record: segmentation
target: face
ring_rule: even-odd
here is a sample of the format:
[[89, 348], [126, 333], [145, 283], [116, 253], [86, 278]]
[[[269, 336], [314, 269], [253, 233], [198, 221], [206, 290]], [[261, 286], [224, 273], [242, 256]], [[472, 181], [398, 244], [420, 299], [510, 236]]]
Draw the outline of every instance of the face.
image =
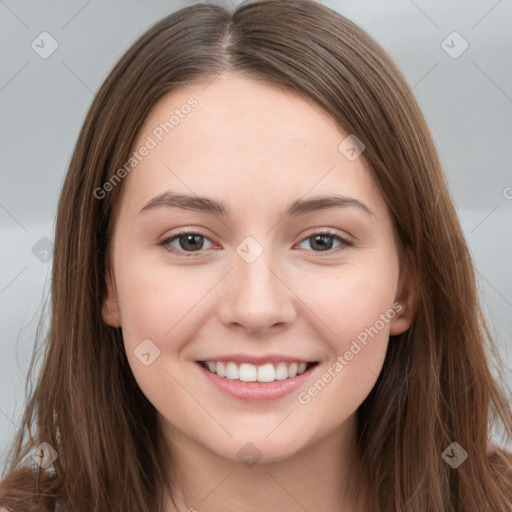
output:
[[[247, 456], [264, 461], [282, 460], [340, 432], [354, 421], [355, 413], [376, 382], [385, 357], [389, 335], [404, 332], [411, 324], [415, 289], [411, 272], [400, 266], [390, 213], [357, 146], [317, 104], [294, 93], [232, 74], [222, 74], [216, 80], [174, 90], [159, 101], [145, 121], [133, 148], [139, 155], [123, 183], [123, 194], [118, 206], [104, 309], [104, 322], [122, 328], [127, 357], [138, 384], [159, 413], [170, 439], [180, 436], [218, 456], [235, 461]], [[199, 362], [211, 363], [214, 375]]]

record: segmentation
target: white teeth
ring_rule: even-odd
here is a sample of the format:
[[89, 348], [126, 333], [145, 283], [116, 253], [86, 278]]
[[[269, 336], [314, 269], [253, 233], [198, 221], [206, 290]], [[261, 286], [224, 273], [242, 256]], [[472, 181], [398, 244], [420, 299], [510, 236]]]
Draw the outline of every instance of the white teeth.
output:
[[239, 380], [246, 382], [253, 382], [257, 380], [257, 367], [251, 364], [245, 363], [241, 363], [239, 369]]
[[239, 379], [239, 369], [237, 365], [233, 362], [228, 362], [226, 368], [225, 377], [229, 379], [235, 380]]
[[276, 378], [276, 372], [273, 364], [270, 363], [257, 367], [257, 382], [273, 382]]
[[231, 361], [226, 363], [209, 361], [205, 364], [211, 373], [216, 373], [218, 376], [227, 378], [231, 380], [238, 380], [246, 382], [272, 382], [276, 380], [284, 380], [288, 378], [292, 378], [303, 373], [307, 367], [307, 363], [303, 362], [299, 364], [295, 363], [288, 364], [284, 362], [280, 362], [275, 367], [271, 362], [260, 366], [247, 363], [242, 363], [239, 365]]
[[225, 371], [225, 367], [223, 363], [219, 362], [216, 367], [216, 372], [220, 377], [224, 377], [226, 376]]
[[276, 372], [276, 380], [283, 380], [289, 377], [288, 373], [288, 369], [286, 363], [280, 363], [277, 365]]

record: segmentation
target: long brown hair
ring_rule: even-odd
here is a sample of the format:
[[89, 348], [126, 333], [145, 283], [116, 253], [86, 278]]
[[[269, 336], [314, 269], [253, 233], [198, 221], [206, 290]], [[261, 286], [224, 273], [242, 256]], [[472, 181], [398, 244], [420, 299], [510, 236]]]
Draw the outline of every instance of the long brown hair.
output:
[[[239, 5], [235, 10], [202, 2], [182, 9], [160, 20], [136, 41], [115, 66], [96, 95], [81, 130], [63, 186], [57, 213], [51, 296], [51, 323], [44, 341], [43, 361], [35, 388], [31, 389], [21, 428], [13, 444], [0, 488], [0, 503], [14, 510], [53, 510], [56, 502], [75, 512], [156, 511], [169, 480], [164, 463], [167, 456], [155, 410], [139, 388], [129, 368], [122, 340], [122, 332], [103, 323], [101, 311], [115, 208], [123, 188], [122, 181], [100, 201], [93, 194], [126, 162], [141, 124], [156, 102], [174, 88], [229, 70], [300, 93], [318, 102], [346, 132], [356, 135], [365, 145], [364, 157], [391, 211], [403, 260], [411, 253], [419, 290], [419, 307], [412, 327], [403, 335], [391, 336], [384, 366], [373, 390], [358, 410], [358, 442], [371, 492], [369, 510], [376, 512], [512, 511], [512, 456], [492, 443], [492, 427], [500, 426], [508, 440], [512, 437], [512, 413], [501, 385], [500, 361], [480, 307], [472, 262], [427, 124], [406, 81], [387, 53], [366, 33], [347, 18], [312, 0], [262, 0]], [[30, 454], [44, 441], [59, 453], [50, 471], [33, 464]], [[441, 455], [454, 441], [469, 454], [466, 461], [454, 469]]]

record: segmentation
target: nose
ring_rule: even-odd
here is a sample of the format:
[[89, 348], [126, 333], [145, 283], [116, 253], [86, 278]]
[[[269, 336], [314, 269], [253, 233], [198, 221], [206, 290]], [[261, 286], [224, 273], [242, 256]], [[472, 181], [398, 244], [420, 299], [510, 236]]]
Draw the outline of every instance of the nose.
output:
[[281, 266], [276, 265], [270, 256], [270, 251], [264, 251], [255, 261], [249, 263], [236, 256], [233, 268], [224, 279], [218, 314], [225, 326], [244, 328], [251, 334], [256, 334], [271, 329], [284, 328], [295, 320], [297, 313], [296, 305], [298, 300], [286, 278]]

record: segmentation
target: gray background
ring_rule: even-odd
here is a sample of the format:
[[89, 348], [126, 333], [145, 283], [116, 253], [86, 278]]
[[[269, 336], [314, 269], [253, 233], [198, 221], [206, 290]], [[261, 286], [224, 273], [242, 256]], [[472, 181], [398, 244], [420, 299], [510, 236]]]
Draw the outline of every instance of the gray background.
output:
[[[114, 64], [131, 43], [156, 20], [188, 4], [171, 1], [28, 1], [0, 0], [0, 45], [2, 52], [0, 71], [1, 144], [0, 189], [0, 327], [2, 354], [0, 361], [0, 455], [4, 454], [23, 410], [25, 381], [34, 340], [35, 329], [50, 282], [51, 251], [54, 219], [59, 192], [80, 127], [94, 94]], [[488, 318], [507, 366], [508, 393], [512, 384], [512, 196], [512, 30], [512, 2], [505, 0], [458, 1], [382, 0], [331, 0], [323, 3], [347, 16], [369, 32], [391, 55], [403, 71], [423, 109], [439, 151], [462, 224], [476, 264], [481, 295]], [[30, 45], [45, 30], [58, 42], [58, 50], [44, 60]], [[466, 51], [454, 58], [464, 48], [465, 40], [469, 46]]]

